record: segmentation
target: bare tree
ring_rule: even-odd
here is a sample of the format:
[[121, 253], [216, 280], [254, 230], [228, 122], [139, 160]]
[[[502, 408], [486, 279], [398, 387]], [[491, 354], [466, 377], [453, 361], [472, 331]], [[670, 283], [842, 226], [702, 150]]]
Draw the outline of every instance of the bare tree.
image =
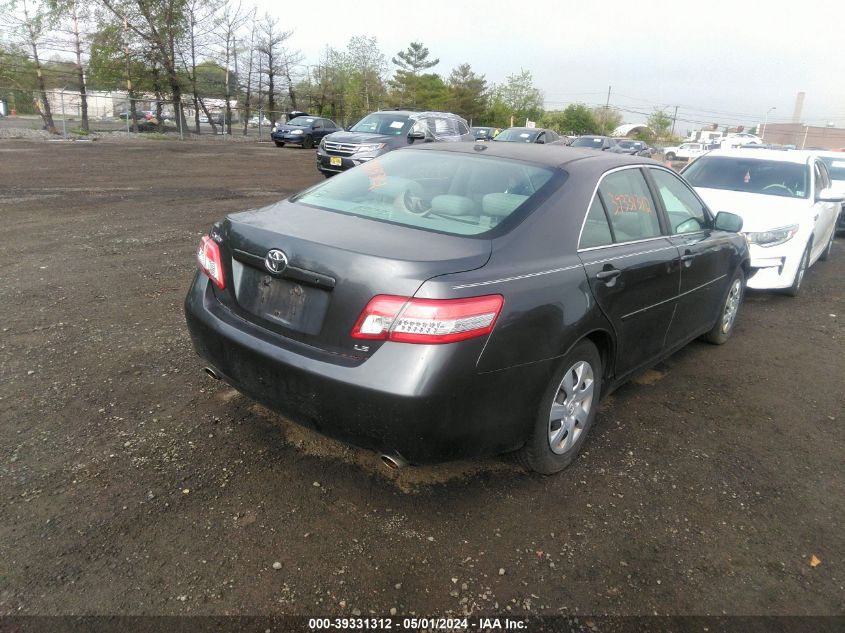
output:
[[27, 48], [31, 50], [33, 63], [35, 67], [39, 97], [37, 105], [45, 129], [52, 133], [57, 134], [47, 94], [47, 89], [39, 49], [42, 45], [45, 35], [53, 25], [55, 13], [52, 7], [47, 3], [40, 0], [13, 0], [0, 11], [0, 25], [4, 26], [8, 32], [21, 39], [15, 43], [21, 48]]
[[245, 96], [243, 114], [243, 135], [247, 136], [250, 115], [253, 75], [253, 71], [255, 55], [256, 12], [253, 8], [250, 28], [249, 57], [247, 74], [244, 86]]
[[237, 47], [237, 32], [249, 17], [242, 13], [240, 0], [236, 6], [226, 4], [220, 16], [218, 34], [222, 44], [222, 54], [225, 70], [225, 122], [227, 134], [231, 135], [231, 99], [232, 95], [230, 66], [234, 57], [236, 61]]
[[169, 84], [171, 100], [180, 126], [184, 129], [185, 119], [182, 104], [182, 88], [177, 60], [177, 41], [185, 26], [184, 0], [96, 0], [119, 20], [126, 20], [127, 27], [150, 44]]
[[292, 35], [292, 31], [281, 31], [278, 26], [278, 19], [272, 17], [266, 13], [259, 26], [259, 36], [258, 51], [262, 58], [263, 71], [267, 78], [267, 109], [270, 113], [271, 119], [275, 121], [278, 114], [276, 96], [280, 76], [284, 78], [284, 62], [286, 55], [284, 44]]

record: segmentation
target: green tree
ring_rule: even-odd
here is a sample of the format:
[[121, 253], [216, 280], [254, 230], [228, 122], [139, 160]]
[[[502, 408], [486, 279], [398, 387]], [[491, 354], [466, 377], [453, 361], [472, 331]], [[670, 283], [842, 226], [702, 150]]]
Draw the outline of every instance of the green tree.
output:
[[488, 100], [488, 92], [487, 83], [484, 75], [476, 75], [467, 62], [453, 69], [448, 79], [449, 95], [447, 109], [464, 117], [469, 121], [476, 123], [480, 123], [484, 116]]
[[610, 133], [622, 124], [623, 120], [623, 116], [619, 111], [611, 107], [599, 106], [592, 109], [593, 118], [598, 123], [598, 127], [596, 133], [606, 134]]
[[659, 138], [663, 138], [669, 135], [672, 124], [672, 118], [664, 111], [658, 108], [655, 108], [647, 120], [647, 125], [654, 133]]
[[562, 111], [547, 113], [542, 120], [544, 126], [554, 129], [561, 133], [578, 135], [587, 134], [594, 134], [598, 132], [600, 125], [597, 121], [592, 110], [585, 105], [581, 104], [571, 104]]
[[[509, 75], [504, 84], [497, 85], [495, 89], [496, 98], [511, 112], [509, 118], [513, 115], [515, 125], [523, 125], [525, 119], [537, 120], [542, 116], [543, 96], [541, 91], [534, 86], [531, 72], [523, 69], [517, 74]], [[506, 124], [510, 125], [510, 119]]]
[[385, 77], [388, 71], [386, 59], [378, 46], [377, 38], [373, 37], [356, 36], [350, 39], [346, 53], [342, 59], [338, 60], [341, 69], [348, 73], [348, 86], [346, 94], [350, 119], [358, 119], [381, 106], [386, 94]]
[[391, 83], [395, 88], [398, 94], [400, 106], [407, 105], [413, 108], [418, 107], [417, 98], [418, 86], [422, 72], [435, 66], [440, 62], [439, 58], [429, 59], [429, 49], [419, 42], [411, 42], [406, 51], [401, 51], [391, 60], [398, 68]]

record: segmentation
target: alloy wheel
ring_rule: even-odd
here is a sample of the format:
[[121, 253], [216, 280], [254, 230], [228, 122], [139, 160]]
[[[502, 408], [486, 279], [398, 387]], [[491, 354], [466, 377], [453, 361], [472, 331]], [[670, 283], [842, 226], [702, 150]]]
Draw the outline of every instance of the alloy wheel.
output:
[[587, 361], [578, 361], [565, 373], [552, 403], [549, 415], [548, 438], [550, 449], [556, 454], [562, 454], [572, 449], [585, 429], [593, 403], [594, 381], [594, 374], [592, 366]]
[[741, 279], [735, 279], [730, 289], [725, 303], [721, 329], [725, 335], [731, 330], [737, 315], [741, 299], [742, 289]]

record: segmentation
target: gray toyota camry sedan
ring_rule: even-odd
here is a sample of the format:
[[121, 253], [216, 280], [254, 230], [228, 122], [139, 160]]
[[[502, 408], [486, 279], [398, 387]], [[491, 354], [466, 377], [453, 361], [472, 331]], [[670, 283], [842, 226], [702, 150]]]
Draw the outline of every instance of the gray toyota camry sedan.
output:
[[198, 247], [199, 268], [185, 300], [188, 328], [208, 373], [295, 421], [340, 440], [379, 452], [388, 465], [418, 464], [515, 451], [529, 468], [548, 475], [567, 466], [579, 452], [596, 417], [601, 398], [631, 376], [697, 338], [723, 344], [733, 332], [748, 273], [748, 252], [738, 216], [712, 212], [679, 175], [650, 159], [573, 148], [505, 143], [427, 144], [392, 152], [265, 208], [234, 213], [212, 227]]

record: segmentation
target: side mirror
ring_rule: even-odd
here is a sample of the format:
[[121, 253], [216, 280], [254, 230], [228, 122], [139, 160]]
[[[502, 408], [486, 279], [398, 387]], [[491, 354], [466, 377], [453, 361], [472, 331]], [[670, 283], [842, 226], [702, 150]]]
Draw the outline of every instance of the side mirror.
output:
[[425, 132], [418, 130], [411, 130], [408, 134], [408, 139], [422, 140], [426, 138]]
[[825, 188], [818, 192], [817, 200], [823, 202], [841, 202], [845, 201], [845, 192], [837, 190], [833, 188]]
[[743, 226], [743, 219], [739, 216], [735, 214], [727, 212], [720, 212], [716, 215], [714, 225], [715, 229], [724, 231], [737, 233], [740, 232]]

